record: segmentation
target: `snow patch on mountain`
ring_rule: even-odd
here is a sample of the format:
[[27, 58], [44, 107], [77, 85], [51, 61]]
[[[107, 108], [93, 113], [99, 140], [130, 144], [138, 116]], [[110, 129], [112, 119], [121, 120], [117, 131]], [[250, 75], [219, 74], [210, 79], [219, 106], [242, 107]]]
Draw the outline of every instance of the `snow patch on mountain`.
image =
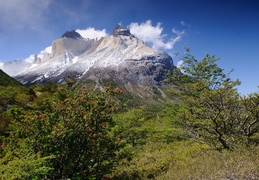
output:
[[95, 28], [90, 27], [88, 28], [83, 30], [79, 29], [76, 30], [76, 32], [78, 32], [83, 38], [88, 39], [95, 39], [99, 40], [100, 38], [105, 37], [109, 34], [106, 33], [106, 29], [100, 30], [95, 30]]
[[[0, 68], [23, 83], [39, 83], [51, 80], [59, 82], [65, 74], [76, 74], [78, 78], [84, 78], [84, 77], [96, 80], [100, 77], [116, 78], [123, 82], [123, 77], [127, 77], [127, 73], [131, 74], [133, 81], [135, 81], [143, 84], [144, 81], [152, 82], [162, 78], [162, 68], [167, 69], [171, 69], [174, 67], [172, 59], [166, 52], [156, 50], [144, 44], [144, 42], [131, 34], [129, 29], [123, 28], [119, 25], [117, 25], [112, 33], [104, 37], [92, 39], [87, 38], [76, 38], [83, 35], [78, 35], [79, 31], [68, 31], [59, 39], [52, 42], [52, 46], [47, 47], [38, 54], [35, 54], [23, 60], [19, 60], [0, 64]], [[94, 32], [95, 33], [93, 29], [89, 29], [83, 32]], [[96, 33], [103, 35], [107, 33], [104, 31]]]

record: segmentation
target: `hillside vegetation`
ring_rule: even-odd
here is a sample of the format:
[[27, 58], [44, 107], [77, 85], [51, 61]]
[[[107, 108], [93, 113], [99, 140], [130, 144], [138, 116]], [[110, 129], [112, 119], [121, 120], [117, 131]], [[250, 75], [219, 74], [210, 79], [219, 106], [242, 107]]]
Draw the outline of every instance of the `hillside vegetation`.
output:
[[0, 99], [1, 106], [0, 113], [1, 120], [0, 133], [0, 179], [106, 179], [123, 180], [146, 179], [168, 180], [203, 179], [259, 179], [259, 94], [255, 93], [245, 96], [239, 95], [235, 87], [241, 82], [237, 80], [231, 80], [216, 63], [218, 59], [214, 56], [207, 55], [201, 60], [196, 60], [187, 47], [183, 57], [184, 63], [182, 67], [167, 73], [166, 81], [170, 87], [166, 93], [171, 96], [171, 101], [163, 104], [144, 104], [140, 106], [130, 106], [125, 103], [124, 91], [109, 84], [104, 85], [102, 91], [95, 90], [92, 85], [84, 85], [74, 80], [73, 76], [65, 77], [66, 85], [50, 83], [28, 87], [18, 86], [12, 84], [1, 86]]
[[22, 84], [18, 81], [12, 78], [3, 71], [0, 69], [0, 86], [22, 86]]

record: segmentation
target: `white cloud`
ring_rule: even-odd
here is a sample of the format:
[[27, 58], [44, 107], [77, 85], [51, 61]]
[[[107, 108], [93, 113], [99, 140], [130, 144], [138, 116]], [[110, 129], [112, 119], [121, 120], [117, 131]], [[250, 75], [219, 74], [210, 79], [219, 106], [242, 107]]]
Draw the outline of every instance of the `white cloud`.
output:
[[43, 13], [47, 11], [52, 0], [40, 0], [34, 1], [36, 0], [0, 0], [0, 23], [2, 27], [7, 28], [18, 29], [18, 30], [22, 28], [27, 27], [34, 29], [38, 29], [45, 19]]
[[130, 32], [134, 35], [140, 39], [141, 39], [147, 43], [151, 43], [152, 47], [156, 49], [171, 49], [173, 48], [175, 43], [179, 41], [184, 33], [184, 31], [180, 33], [173, 30], [171, 31], [177, 35], [178, 36], [174, 38], [172, 37], [167, 41], [166, 42], [165, 38], [167, 35], [168, 34], [163, 34], [163, 28], [161, 27], [161, 23], [159, 23], [155, 26], [152, 25], [151, 20], [149, 20], [144, 23], [139, 24], [134, 22], [129, 25]]
[[52, 46], [49, 46], [44, 49], [45, 50], [40, 51], [40, 54], [39, 52], [38, 57], [42, 59], [44, 55], [44, 54], [49, 53], [49, 55], [52, 51]]
[[76, 32], [78, 32], [83, 38], [96, 39], [94, 38], [101, 39], [99, 38], [103, 37], [107, 36], [106, 29], [100, 30], [96, 30], [93, 28], [90, 27], [84, 30], [77, 29]]
[[178, 61], [176, 66], [178, 67], [176, 68], [181, 68], [183, 65], [184, 61], [183, 60], [179, 60], [181, 61]]
[[23, 60], [25, 61], [25, 62], [30, 64], [33, 63], [34, 59], [35, 61], [35, 54], [31, 55], [27, 58]]

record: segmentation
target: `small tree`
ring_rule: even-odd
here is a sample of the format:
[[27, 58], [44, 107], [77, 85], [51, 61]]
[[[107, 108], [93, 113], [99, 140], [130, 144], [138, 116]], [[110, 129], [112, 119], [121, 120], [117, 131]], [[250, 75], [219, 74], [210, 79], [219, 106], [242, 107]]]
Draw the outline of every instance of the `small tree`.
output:
[[182, 60], [184, 62], [182, 67], [175, 70], [167, 79], [167, 81], [173, 83], [172, 92], [183, 104], [184, 109], [177, 114], [177, 116], [179, 123], [183, 124], [188, 134], [202, 142], [207, 144], [216, 149], [231, 149], [237, 146], [241, 142], [249, 142], [249, 137], [258, 131], [258, 125], [259, 121], [257, 116], [259, 112], [258, 105], [259, 102], [258, 95], [248, 98], [241, 98], [237, 91], [234, 87], [240, 84], [239, 80], [233, 81], [223, 71], [216, 63], [218, 59], [207, 54], [200, 62], [191, 55], [190, 50], [186, 47], [186, 53]]

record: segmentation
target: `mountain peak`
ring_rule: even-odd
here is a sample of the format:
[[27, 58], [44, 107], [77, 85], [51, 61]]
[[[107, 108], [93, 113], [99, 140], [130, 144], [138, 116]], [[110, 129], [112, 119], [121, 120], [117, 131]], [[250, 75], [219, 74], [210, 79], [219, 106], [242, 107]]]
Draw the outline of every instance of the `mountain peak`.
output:
[[111, 35], [118, 36], [118, 35], [129, 36], [133, 36], [130, 32], [130, 30], [126, 28], [124, 28], [120, 25], [118, 23], [115, 27], [115, 28], [112, 33]]
[[[45, 83], [48, 81], [59, 82], [59, 83], [63, 81], [63, 77], [69, 74], [74, 74], [77, 79], [83, 82], [96, 82], [97, 84], [101, 84], [111, 80], [116, 83], [120, 84], [125, 90], [142, 98], [147, 97], [149, 93], [145, 92], [151, 92], [152, 87], [161, 87], [165, 84], [161, 81], [164, 79], [165, 70], [172, 70], [175, 68], [173, 64], [173, 59], [165, 52], [154, 49], [144, 44], [142, 40], [135, 37], [130, 33], [130, 30], [119, 25], [116, 25], [113, 33], [97, 41], [93, 39], [76, 39], [82, 37], [75, 31], [66, 32], [61, 39], [54, 40], [51, 47], [51, 52], [43, 55], [39, 62], [28, 64], [26, 60], [22, 60], [19, 65], [18, 62], [10, 64], [4, 63], [0, 64], [0, 68], [4, 70], [16, 70], [13, 76], [14, 77], [21, 82], [28, 85], [39, 83]], [[21, 64], [25, 64], [18, 72], [17, 68], [21, 66]]]
[[83, 39], [83, 37], [77, 32], [73, 30], [71, 31], [66, 31], [61, 37], [61, 38], [65, 38], [78, 39]]

